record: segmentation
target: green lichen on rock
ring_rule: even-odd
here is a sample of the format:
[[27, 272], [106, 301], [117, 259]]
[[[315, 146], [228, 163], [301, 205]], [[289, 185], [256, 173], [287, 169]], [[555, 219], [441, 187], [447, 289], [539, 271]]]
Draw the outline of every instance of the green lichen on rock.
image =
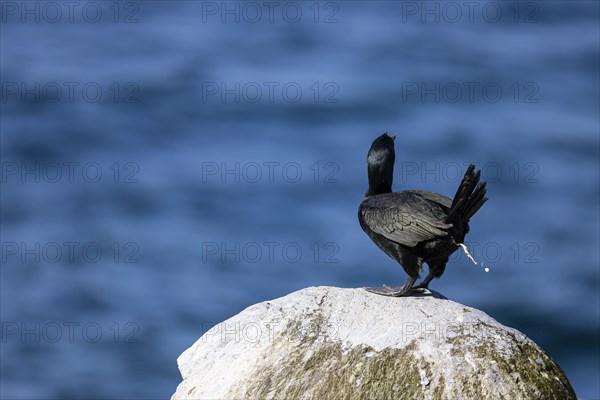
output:
[[[523, 392], [538, 399], [564, 399], [567, 392], [570, 399], [576, 399], [576, 395], [565, 374], [555, 361], [541, 350], [534, 342], [528, 339], [522, 340], [517, 339], [513, 333], [507, 332], [513, 338], [512, 345], [513, 345], [512, 354], [509, 360], [502, 363], [497, 355], [495, 358], [492, 352], [488, 353], [491, 358], [497, 362], [503, 375], [508, 379], [512, 377], [522, 387]], [[491, 347], [491, 343], [487, 343], [488, 348]]]
[[436, 387], [434, 388], [433, 397], [434, 400], [441, 400], [445, 398], [445, 380], [443, 376], [440, 376], [439, 380]]
[[[472, 361], [483, 371], [490, 371], [497, 374], [507, 385], [502, 387], [510, 388], [508, 392], [498, 394], [510, 398], [561, 399], [576, 399], [575, 393], [562, 369], [532, 341], [524, 337], [519, 339], [513, 332], [485, 323], [477, 323], [474, 328], [466, 331], [448, 340], [454, 345], [453, 356], [462, 357], [473, 355]], [[467, 393], [479, 398], [487, 398], [493, 395], [490, 389], [494, 389], [474, 375], [471, 379], [464, 379], [462, 383], [464, 388]], [[497, 338], [508, 335], [512, 340], [502, 342], [507, 348], [499, 348]]]
[[245, 398], [270, 398], [275, 392], [278, 399], [323, 398], [355, 399], [390, 398], [417, 398], [422, 392], [419, 368], [431, 373], [428, 363], [421, 360], [414, 354], [415, 345], [402, 349], [385, 349], [377, 353], [372, 347], [360, 346], [345, 351], [340, 343], [328, 343], [321, 345], [314, 353], [309, 347], [301, 347], [282, 362], [274, 366], [268, 366], [256, 371], [252, 379], [256, 384], [247, 388]]

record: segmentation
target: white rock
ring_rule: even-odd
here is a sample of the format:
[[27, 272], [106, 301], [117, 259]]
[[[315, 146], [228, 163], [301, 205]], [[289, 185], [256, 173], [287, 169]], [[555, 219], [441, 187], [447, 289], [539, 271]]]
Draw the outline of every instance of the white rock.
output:
[[483, 312], [449, 300], [431, 297], [408, 297], [398, 298], [379, 296], [360, 289], [343, 289], [331, 287], [311, 287], [272, 301], [256, 304], [211, 329], [177, 359], [183, 379], [172, 399], [392, 399], [575, 399], [575, 393], [559, 366], [533, 342], [517, 330], [503, 326]]

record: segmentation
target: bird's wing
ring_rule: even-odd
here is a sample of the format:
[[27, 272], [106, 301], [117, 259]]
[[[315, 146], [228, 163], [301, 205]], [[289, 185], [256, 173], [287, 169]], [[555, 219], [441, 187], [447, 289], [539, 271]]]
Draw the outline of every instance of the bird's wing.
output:
[[420, 242], [447, 236], [447, 230], [453, 225], [445, 223], [446, 214], [440, 206], [413, 192], [398, 192], [378, 195], [366, 199], [361, 206], [361, 212], [363, 220], [370, 229], [392, 241], [411, 247]]
[[446, 208], [450, 208], [452, 204], [452, 200], [446, 196], [434, 192], [419, 190], [413, 190], [409, 191], [404, 191], [406, 192], [418, 194], [428, 200], [432, 201], [441, 205]]

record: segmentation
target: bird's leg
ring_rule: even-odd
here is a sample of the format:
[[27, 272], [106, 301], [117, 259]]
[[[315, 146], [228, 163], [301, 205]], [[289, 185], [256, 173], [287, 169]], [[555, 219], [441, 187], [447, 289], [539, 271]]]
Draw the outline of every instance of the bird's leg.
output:
[[369, 292], [385, 296], [398, 297], [406, 296], [412, 289], [415, 282], [418, 278], [409, 276], [406, 281], [406, 283], [401, 287], [397, 287], [399, 286], [393, 287], [385, 286], [374, 288], [364, 288]]
[[415, 289], [428, 289], [428, 286], [434, 277], [434, 273], [431, 268], [426, 278], [418, 285], [413, 288]]
[[428, 289], [428, 286], [434, 277], [440, 277], [444, 273], [446, 265], [448, 258], [446, 257], [444, 258], [438, 258], [432, 259], [427, 262], [429, 265], [429, 272], [427, 276], [419, 285], [415, 286], [416, 289]]
[[416, 282], [417, 278], [416, 278], [409, 276], [406, 281], [404, 285], [401, 289], [401, 290], [393, 294], [391, 294], [395, 297], [399, 297], [407, 295], [412, 289], [415, 282]]

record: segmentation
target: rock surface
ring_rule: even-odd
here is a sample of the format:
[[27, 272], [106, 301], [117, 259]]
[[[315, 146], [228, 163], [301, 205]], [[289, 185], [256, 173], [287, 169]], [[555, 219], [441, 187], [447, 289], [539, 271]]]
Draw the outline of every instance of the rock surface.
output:
[[502, 325], [483, 312], [437, 296], [395, 298], [379, 296], [360, 289], [343, 289], [331, 287], [311, 287], [274, 300], [256, 304], [211, 329], [177, 359], [183, 379], [172, 399], [528, 399], [576, 399], [575, 393], [560, 367], [533, 342], [517, 330]]

